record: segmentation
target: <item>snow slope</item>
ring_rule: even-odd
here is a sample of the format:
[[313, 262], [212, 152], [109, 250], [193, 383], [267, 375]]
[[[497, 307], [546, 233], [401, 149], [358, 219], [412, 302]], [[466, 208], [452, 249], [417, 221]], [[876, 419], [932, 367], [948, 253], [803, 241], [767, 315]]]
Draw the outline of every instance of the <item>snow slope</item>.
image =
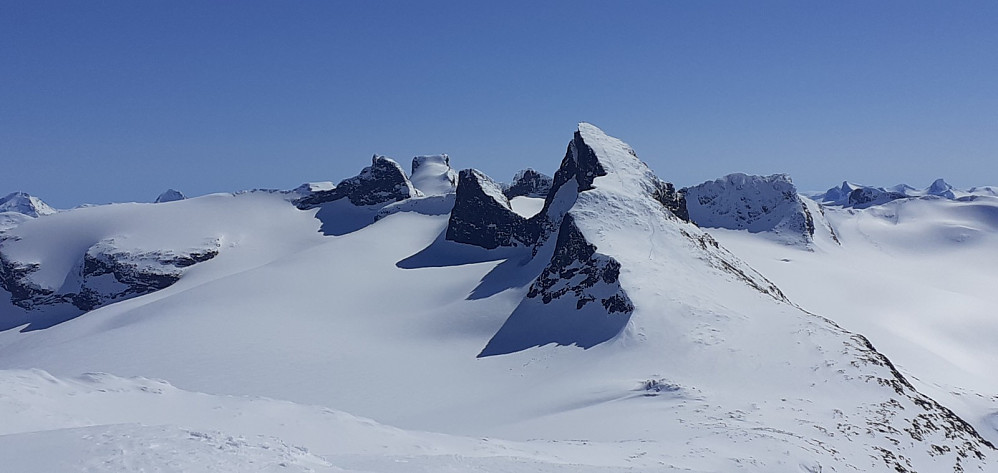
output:
[[993, 288], [998, 286], [998, 252], [998, 198], [980, 197], [969, 200], [921, 199], [899, 200], [861, 210], [826, 206], [825, 212], [842, 245], [825, 237], [816, 239], [813, 253], [775, 244], [744, 232], [714, 229], [710, 232], [724, 244], [748, 260], [781, 287], [790, 299], [809, 310], [832, 318], [845, 328], [863, 333], [920, 389], [953, 409], [993, 442], [998, 441], [995, 420], [998, 416], [998, 382], [993, 368], [998, 362], [998, 319], [993, 314], [998, 302]]
[[[247, 461], [284, 462], [294, 468], [372, 471], [777, 471], [982, 471], [995, 467], [994, 449], [947, 409], [917, 392], [865, 339], [788, 303], [775, 286], [697, 227], [678, 218], [656, 197], [664, 185], [626, 144], [582, 123], [540, 213], [530, 219], [545, 224], [534, 248], [488, 250], [444, 239], [449, 217], [403, 208], [343, 234], [320, 234], [320, 225], [346, 218], [359, 207], [345, 198], [300, 210], [276, 192], [202, 197], [161, 205], [123, 205], [74, 210], [45, 218], [60, 226], [40, 232], [41, 219], [22, 224], [22, 256], [37, 245], [55, 248], [45, 235], [61, 233], [76, 246], [107, 234], [105, 228], [124, 229], [165, 250], [212, 229], [224, 243], [216, 258], [191, 266], [173, 285], [159, 291], [111, 304], [42, 331], [0, 331], [0, 379], [15, 379], [7, 390], [27, 408], [3, 417], [28, 428], [0, 437], [0, 451], [18, 465], [32, 464], [25, 456], [49, 440], [66, 446], [68, 458], [112, 460], [112, 464], [168, 468], [171, 455], [141, 457], [158, 442], [197, 457], [237, 472]], [[625, 317], [614, 333], [599, 329], [602, 340], [570, 347], [529, 342], [521, 350], [478, 357], [504, 326], [535, 336], [533, 319], [547, 311], [568, 322], [571, 334], [583, 333], [599, 316]], [[322, 418], [309, 406], [321, 406], [376, 420], [369, 430], [376, 452], [342, 450], [307, 435]], [[176, 389], [154, 381], [98, 377], [104, 385], [91, 389], [71, 379], [89, 371], [168, 380]], [[33, 250], [39, 266], [71, 268], [64, 253]], [[350, 418], [321, 432], [340, 430], [349, 441], [356, 423]], [[173, 420], [155, 416], [155, 405], [188, 413]], [[292, 412], [275, 424], [267, 415], [277, 404]], [[623, 291], [632, 307], [616, 311], [615, 295]], [[528, 307], [523, 325], [512, 316], [520, 307]], [[163, 227], [178, 220], [199, 231]], [[56, 285], [52, 268], [37, 280]], [[80, 435], [103, 439], [94, 444], [78, 442]], [[422, 253], [422, 264], [399, 264]], [[89, 397], [101, 398], [92, 405], [74, 403]], [[168, 394], [152, 399], [143, 388]], [[293, 447], [305, 443], [310, 456]]]

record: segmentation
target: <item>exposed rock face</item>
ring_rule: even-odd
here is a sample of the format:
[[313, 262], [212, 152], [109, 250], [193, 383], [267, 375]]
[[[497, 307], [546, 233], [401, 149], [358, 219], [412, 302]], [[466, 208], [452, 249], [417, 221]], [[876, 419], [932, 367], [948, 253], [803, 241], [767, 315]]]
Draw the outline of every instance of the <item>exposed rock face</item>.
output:
[[894, 200], [906, 198], [907, 195], [897, 192], [891, 191], [887, 191], [881, 188], [865, 187], [861, 187], [851, 191], [848, 196], [846, 205], [855, 208], [864, 208], [889, 202]]
[[620, 263], [611, 257], [598, 253], [596, 247], [588, 242], [569, 213], [563, 219], [550, 263], [530, 286], [528, 293], [497, 333], [492, 337], [479, 355], [483, 357], [505, 354], [551, 343], [589, 348], [604, 342], [617, 335], [627, 323], [635, 307], [619, 283]]
[[445, 234], [447, 240], [479, 246], [488, 249], [494, 249], [501, 246], [508, 247], [516, 247], [532, 244], [535, 239], [527, 229], [528, 225], [527, 220], [512, 211], [508, 199], [503, 193], [500, 185], [481, 172], [473, 169], [467, 169], [460, 172], [458, 181], [456, 197]]
[[342, 181], [334, 189], [317, 191], [296, 201], [294, 205], [303, 210], [317, 207], [322, 204], [346, 198], [355, 206], [365, 206], [382, 205], [407, 199], [421, 195], [413, 186], [403, 169], [392, 159], [382, 156], [375, 155], [372, 159], [372, 165], [363, 169], [359, 175]]
[[652, 196], [677, 217], [688, 222], [691, 220], [689, 214], [684, 190], [677, 191], [671, 182], [657, 181], [658, 188]]
[[56, 213], [57, 211], [39, 199], [24, 192], [15, 192], [0, 198], [0, 212], [13, 212], [18, 213], [32, 217], [37, 217]]
[[114, 239], [105, 239], [89, 248], [61, 288], [56, 289], [42, 287], [31, 280], [31, 274], [40, 268], [37, 264], [14, 261], [0, 252], [0, 285], [11, 294], [11, 302], [22, 308], [29, 310], [45, 305], [68, 303], [83, 311], [89, 311], [114, 302], [149, 293], [168, 287], [179, 280], [185, 268], [210, 259], [218, 254], [219, 241], [207, 242], [203, 247], [184, 252], [164, 251], [145, 252], [120, 248]]
[[183, 193], [177, 190], [173, 189], [168, 189], [168, 190], [159, 195], [155, 201], [155, 203], [162, 203], [183, 200], [187, 198]]
[[458, 180], [458, 173], [451, 168], [448, 155], [438, 155], [418, 156], [413, 158], [410, 179], [414, 187], [425, 195], [441, 195], [455, 192]]
[[752, 176], [736, 173], [683, 190], [690, 219], [700, 227], [747, 230], [753, 233], [771, 232], [790, 243], [811, 243], [814, 233], [814, 220], [789, 177], [784, 174], [765, 176]]
[[512, 199], [519, 196], [538, 198], [546, 198], [551, 189], [553, 182], [553, 178], [529, 168], [518, 172], [514, 177], [512, 182], [509, 187], [505, 189], [505, 194], [507, 198]]

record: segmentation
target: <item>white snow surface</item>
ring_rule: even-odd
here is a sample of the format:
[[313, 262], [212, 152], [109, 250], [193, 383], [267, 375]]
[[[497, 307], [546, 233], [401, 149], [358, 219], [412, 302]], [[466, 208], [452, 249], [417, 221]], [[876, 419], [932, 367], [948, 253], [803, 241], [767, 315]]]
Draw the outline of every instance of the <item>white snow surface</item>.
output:
[[6, 211], [4, 212], [0, 212], [0, 232], [10, 229], [19, 225], [24, 222], [34, 218], [22, 213]]
[[413, 158], [410, 180], [415, 188], [427, 196], [453, 193], [457, 187], [458, 173], [450, 167], [449, 158], [446, 154], [438, 155], [417, 156]]
[[513, 211], [521, 216], [528, 218], [532, 217], [537, 214], [542, 210], [545, 198], [519, 196], [508, 200]]
[[994, 366], [998, 366], [998, 318], [994, 317], [994, 308], [998, 306], [998, 271], [998, 197], [980, 197], [972, 200], [904, 199], [860, 210], [825, 207], [824, 212], [840, 242], [832, 241], [826, 233], [817, 233], [813, 252], [776, 244], [745, 232], [717, 229], [709, 230], [719, 241], [746, 259], [783, 289], [788, 297], [806, 309], [831, 318], [847, 329], [865, 334], [921, 390], [955, 411], [993, 442], [998, 442], [998, 431], [993, 421], [998, 413], [998, 379], [994, 375]]
[[[299, 211], [278, 194], [211, 195], [165, 205], [121, 204], [80, 209], [25, 222], [9, 231], [21, 237], [11, 249], [19, 259], [40, 263], [34, 281], [56, 287], [71, 269], [74, 255], [108, 237], [126, 238], [136, 248], [180, 249], [209, 236], [222, 242], [219, 257], [191, 266], [177, 283], [161, 291], [109, 305], [43, 331], [0, 331], [0, 464], [22, 471], [339, 471], [393, 472], [470, 471], [553, 471], [596, 472], [651, 471], [740, 472], [891, 471], [878, 449], [896, 452], [919, 471], [951, 471], [956, 452], [931, 455], [926, 446], [949, 442], [935, 431], [918, 440], [905, 433], [879, 431], [877, 426], [901, 429], [924, 408], [876, 381], [891, 375], [845, 331], [766, 292], [768, 281], [693, 225], [678, 220], [651, 197], [657, 179], [627, 145], [586, 123], [578, 129], [607, 172], [585, 193], [563, 185], [549, 208], [549, 215], [570, 213], [589, 243], [621, 264], [619, 279], [636, 308], [622, 334], [589, 350], [549, 345], [501, 356], [475, 357], [522, 299], [541, 261], [502, 260], [401, 269], [397, 263], [437, 242], [444, 231], [448, 216], [400, 210], [348, 234], [323, 237], [313, 211]], [[953, 225], [944, 234], [987, 248], [991, 237]], [[994, 469], [994, 451], [983, 461], [963, 459], [967, 472]], [[970, 287], [982, 292], [994, 287], [988, 279]], [[331, 207], [324, 219], [336, 219], [340, 210]], [[873, 320], [878, 310], [856, 309]], [[17, 310], [0, 304], [1, 315]], [[933, 265], [918, 271], [932, 276]]]

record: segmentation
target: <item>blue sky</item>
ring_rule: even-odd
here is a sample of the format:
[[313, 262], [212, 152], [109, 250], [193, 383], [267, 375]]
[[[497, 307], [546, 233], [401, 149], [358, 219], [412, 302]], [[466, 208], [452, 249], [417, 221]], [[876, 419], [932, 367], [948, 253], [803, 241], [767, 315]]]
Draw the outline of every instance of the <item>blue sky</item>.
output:
[[193, 195], [257, 188], [292, 188], [305, 181], [338, 180], [357, 174], [374, 153], [389, 155], [405, 165], [417, 154], [449, 153], [456, 168], [475, 167], [502, 181], [528, 165], [549, 174], [558, 166], [577, 121], [589, 121], [627, 142], [662, 177], [683, 187], [736, 171], [757, 174], [788, 172], [802, 190], [825, 189], [845, 179], [875, 185], [911, 184], [921, 188], [940, 176], [961, 188], [998, 182], [998, 2], [798, 2], [631, 1], [515, 2], [276, 2], [233, 1], [63, 2], [3, 0], [0, 13], [0, 194], [22, 189], [64, 209], [86, 202], [150, 201], [169, 186]]

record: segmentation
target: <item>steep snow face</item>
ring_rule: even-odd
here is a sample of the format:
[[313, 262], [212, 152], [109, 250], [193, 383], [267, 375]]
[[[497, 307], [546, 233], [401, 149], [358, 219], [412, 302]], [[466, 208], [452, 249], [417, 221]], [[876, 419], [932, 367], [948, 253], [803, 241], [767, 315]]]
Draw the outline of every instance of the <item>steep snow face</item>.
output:
[[815, 228], [813, 216], [798, 194], [788, 175], [753, 176], [737, 173], [682, 190], [686, 198], [686, 206], [691, 220], [701, 227], [747, 230], [752, 233], [770, 232], [777, 238], [790, 244], [806, 244], [811, 243]]
[[[615, 253], [605, 251], [618, 249], [615, 245], [629, 233], [659, 235], [656, 227], [663, 226], [662, 235], [671, 234], [685, 242], [698, 241], [691, 249], [713, 263], [713, 268], [724, 268], [753, 287], [780, 298], [778, 290], [760, 276], [717, 248], [693, 226], [681, 221], [659, 198], [667, 186], [638, 158], [630, 147], [618, 139], [610, 137], [594, 126], [583, 123], [570, 144], [545, 205], [545, 211], [530, 220], [543, 230], [557, 224], [555, 241], [546, 240], [544, 230], [538, 238], [538, 244], [549, 249], [550, 253], [535, 249], [534, 254], [551, 254], [550, 263], [534, 281], [524, 299], [482, 352], [481, 356], [504, 354], [550, 343], [588, 348], [616, 337], [623, 329], [635, 309], [621, 276], [622, 271], [632, 270], [640, 272], [647, 263], [643, 257], [633, 262], [633, 267], [622, 266]], [[631, 228], [631, 222], [639, 222], [640, 229]], [[655, 253], [650, 247], [645, 256]]]
[[162, 203], [183, 200], [187, 198], [183, 193], [177, 190], [173, 189], [169, 189], [159, 195], [155, 201], [155, 203]]
[[458, 178], [457, 172], [451, 168], [448, 155], [440, 155], [418, 156], [413, 158], [412, 163], [411, 181], [414, 187], [425, 195], [441, 195], [455, 192]]
[[20, 213], [32, 217], [55, 214], [57, 211], [36, 197], [23, 192], [15, 192], [0, 198], [0, 212], [11, 212]]

